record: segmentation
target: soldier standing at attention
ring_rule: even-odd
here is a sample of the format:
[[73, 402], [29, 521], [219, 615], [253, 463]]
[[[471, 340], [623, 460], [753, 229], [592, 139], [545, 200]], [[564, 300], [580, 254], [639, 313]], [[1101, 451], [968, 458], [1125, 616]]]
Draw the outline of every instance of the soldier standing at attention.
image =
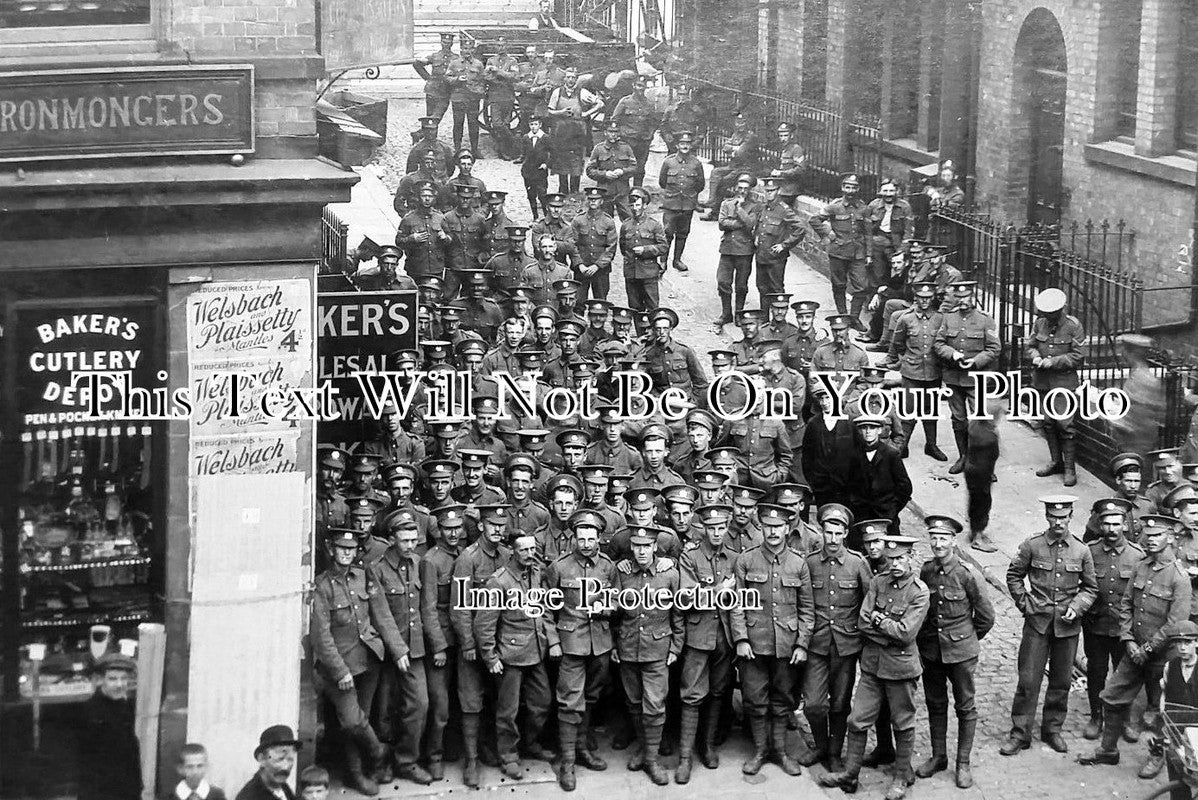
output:
[[914, 743], [916, 679], [923, 673], [918, 653], [913, 646], [927, 615], [929, 604], [928, 587], [915, 576], [912, 550], [916, 538], [886, 537], [885, 557], [889, 569], [873, 578], [860, 610], [858, 622], [864, 641], [860, 662], [861, 674], [848, 723], [849, 735], [844, 770], [819, 776], [820, 786], [840, 788], [848, 793], [856, 791], [869, 729], [875, 724], [884, 701], [889, 705], [896, 749], [895, 764], [886, 800], [902, 800], [915, 777], [911, 764]]
[[1011, 596], [1024, 618], [1023, 634], [1018, 656], [1019, 678], [1012, 706], [1012, 730], [999, 753], [1009, 756], [1030, 748], [1032, 725], [1046, 666], [1049, 670], [1040, 737], [1053, 750], [1063, 753], [1069, 749], [1060, 731], [1067, 714], [1070, 682], [1082, 618], [1096, 600], [1097, 590], [1093, 559], [1089, 549], [1068, 530], [1076, 498], [1062, 495], [1042, 498], [1049, 529], [1024, 540], [1007, 570], [1006, 583]]
[[[1033, 366], [1033, 387], [1043, 396], [1052, 389], [1063, 388], [1073, 391], [1079, 386], [1078, 370], [1084, 359], [1082, 347], [1085, 337], [1080, 321], [1064, 311], [1067, 296], [1060, 289], [1050, 288], [1039, 292], [1035, 299], [1037, 317], [1027, 347], [1027, 356]], [[1068, 487], [1076, 486], [1076, 443], [1074, 437], [1075, 414], [1060, 420], [1045, 416], [1043, 423], [1051, 459], [1049, 464], [1035, 473], [1038, 478], [1064, 473], [1063, 484]]]
[[973, 373], [987, 370], [1000, 356], [1001, 347], [994, 318], [977, 308], [974, 292], [977, 282], [961, 280], [952, 284], [956, 305], [955, 312], [945, 314], [936, 333], [934, 341], [935, 352], [941, 362], [943, 383], [951, 389], [949, 400], [951, 423], [959, 457], [949, 468], [949, 474], [963, 473], [968, 451], [968, 416], [976, 403], [973, 379]]
[[310, 629], [314, 666], [320, 678], [321, 692], [335, 708], [336, 721], [345, 740], [345, 785], [367, 796], [378, 795], [377, 778], [391, 773], [386, 766], [387, 751], [369, 723], [384, 657], [388, 656], [402, 673], [409, 669], [409, 649], [400, 635], [374, 573], [359, 563], [359, 542], [353, 530], [333, 527], [326, 542], [330, 557], [330, 567], [314, 580]]
[[[663, 224], [646, 213], [650, 198], [648, 191], [638, 186], [630, 194], [631, 217], [623, 222], [619, 232], [621, 252], [624, 260], [624, 277], [629, 306], [635, 310], [647, 311], [659, 307], [659, 281], [665, 270], [662, 260], [669, 249]], [[607, 292], [604, 284], [601, 300], [606, 297]]]
[[[514, 781], [525, 777], [519, 760], [520, 746], [543, 757], [545, 753], [537, 741], [552, 703], [552, 694], [546, 671], [546, 659], [560, 659], [562, 652], [557, 629], [546, 616], [529, 614], [526, 606], [531, 600], [530, 592], [541, 588], [542, 570], [537, 558], [535, 537], [525, 534], [515, 538], [513, 558], [493, 574], [487, 582], [487, 589], [500, 591], [505, 598], [520, 597], [519, 607], [504, 606], [481, 610], [475, 615], [474, 628], [480, 658], [498, 682], [496, 717], [498, 750], [501, 772]], [[507, 526], [506, 506], [490, 506], [483, 517], [493, 524]], [[517, 721], [521, 709], [525, 710], [522, 731]]]
[[607, 763], [586, 746], [590, 714], [603, 692], [608, 674], [612, 639], [610, 628], [611, 610], [597, 596], [584, 597], [582, 590], [585, 580], [590, 591], [600, 592], [611, 587], [615, 579], [615, 564], [599, 550], [599, 535], [602, 524], [601, 516], [592, 512], [580, 512], [579, 522], [575, 527], [574, 550], [549, 564], [545, 571], [544, 585], [548, 589], [559, 589], [564, 597], [561, 609], [553, 613], [563, 653], [556, 689], [560, 751], [559, 784], [564, 791], [573, 791], [576, 787], [575, 764], [579, 762], [589, 769], [600, 771], [607, 769]]
[[731, 627], [741, 665], [742, 690], [755, 750], [741, 767], [745, 775], [758, 774], [771, 746], [781, 768], [789, 775], [801, 774], [801, 766], [786, 750], [787, 721], [796, 706], [794, 690], [796, 667], [805, 662], [815, 620], [811, 578], [805, 558], [785, 545], [792, 514], [779, 506], [768, 506], [757, 511], [763, 535], [763, 544], [740, 554], [733, 568], [737, 589], [757, 591], [761, 604], [755, 608], [738, 605], [731, 611]]
[[1087, 688], [1090, 706], [1090, 719], [1083, 733], [1084, 738], [1095, 741], [1101, 735], [1103, 724], [1103, 708], [1100, 696], [1107, 682], [1108, 673], [1117, 669], [1127, 647], [1119, 638], [1122, 623], [1122, 598], [1129, 579], [1139, 561], [1144, 558], [1144, 551], [1127, 540], [1125, 534], [1125, 514], [1131, 505], [1118, 497], [1095, 501], [1091, 512], [1099, 521], [1099, 539], [1089, 544], [1095, 567], [1098, 590], [1096, 601], [1082, 621], [1084, 650], [1087, 658]]
[[606, 191], [601, 187], [586, 187], [586, 211], [575, 216], [569, 225], [576, 249], [575, 272], [579, 280], [586, 288], [585, 296], [593, 295], [597, 299], [606, 299], [610, 286], [611, 267], [620, 239], [617, 223], [604, 209]]
[[791, 249], [804, 239], [805, 233], [800, 219], [790, 203], [779, 196], [783, 181], [776, 177], [767, 177], [764, 181], [766, 201], [759, 214], [754, 235], [759, 303], [762, 308], [767, 307], [767, 295], [784, 292], [785, 272]]
[[662, 220], [667, 239], [667, 261], [669, 254], [669, 246], [673, 245], [673, 267], [680, 272], [688, 272], [688, 267], [682, 260], [695, 212], [698, 206], [698, 198], [705, 186], [705, 177], [703, 165], [692, 153], [694, 135], [689, 129], [677, 132], [675, 150], [664, 159], [659, 175], [658, 184], [663, 191], [662, 202], [663, 216]]
[[802, 694], [805, 701], [805, 712], [816, 746], [800, 759], [803, 767], [823, 763], [830, 773], [843, 770], [842, 754], [856, 673], [857, 662], [862, 646], [857, 621], [861, 603], [869, 588], [873, 575], [865, 558], [844, 546], [853, 517], [848, 507], [834, 503], [819, 507], [818, 521], [822, 529], [822, 548], [806, 557], [806, 562], [811, 576], [815, 615]]
[[424, 90], [426, 101], [426, 116], [435, 120], [434, 131], [450, 105], [450, 86], [446, 76], [449, 64], [457, 55], [453, 53], [454, 33], [440, 33], [441, 49], [425, 58], [414, 60], [413, 67], [425, 81]]
[[611, 115], [611, 121], [616, 123], [624, 140], [631, 146], [636, 162], [634, 183], [637, 187], [642, 185], [646, 165], [651, 143], [658, 124], [656, 110], [653, 104], [645, 95], [649, 80], [641, 74], [635, 80], [632, 94], [625, 96], [618, 101]]
[[958, 788], [970, 788], [973, 784], [970, 762], [977, 721], [975, 702], [975, 677], [980, 649], [979, 643], [995, 624], [995, 613], [981, 579], [974, 569], [960, 559], [956, 549], [956, 536], [964, 530], [962, 524], [949, 516], [932, 515], [924, 518], [933, 557], [923, 565], [920, 576], [930, 592], [929, 611], [917, 639], [923, 670], [923, 681], [931, 734], [932, 756], [915, 770], [919, 778], [927, 778], [948, 768], [947, 739], [948, 689], [951, 684], [958, 725], [955, 781]]
[[[869, 281], [866, 264], [867, 250], [865, 220], [867, 213], [866, 205], [858, 196], [860, 184], [857, 174], [846, 174], [842, 180], [840, 198], [827, 205], [821, 213], [812, 218], [811, 224], [827, 248], [833, 296], [838, 314], [851, 314], [853, 328], [863, 333], [866, 329], [859, 317], [869, 297]], [[852, 296], [851, 311], [846, 305], [846, 292]]]
[[[667, 785], [669, 774], [659, 763], [658, 756], [665, 720], [670, 668], [677, 660], [683, 649], [683, 618], [675, 603], [642, 602], [617, 606], [612, 616], [613, 661], [619, 665], [621, 681], [637, 737], [638, 750], [634, 752], [627, 765], [630, 771], [644, 770], [655, 785]], [[656, 531], [634, 525], [630, 539], [632, 557], [627, 572], [618, 568], [614, 575], [614, 588], [619, 591], [641, 592], [640, 598], [652, 597], [657, 592], [672, 598], [677, 595], [680, 585], [679, 572], [670, 560], [664, 569], [655, 554]]]
[[621, 139], [622, 132], [619, 124], [614, 120], [609, 120], [605, 127], [605, 139], [593, 148], [585, 170], [588, 177], [595, 181], [597, 186], [605, 190], [605, 202], [604, 209], [607, 214], [622, 221], [629, 218], [629, 199], [630, 181], [642, 168], [638, 163], [630, 145]]

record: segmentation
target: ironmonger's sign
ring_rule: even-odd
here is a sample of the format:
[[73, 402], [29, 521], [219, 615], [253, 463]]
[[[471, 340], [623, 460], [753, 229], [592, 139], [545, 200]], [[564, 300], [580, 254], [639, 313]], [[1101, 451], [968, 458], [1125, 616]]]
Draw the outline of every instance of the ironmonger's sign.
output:
[[0, 73], [0, 161], [158, 155], [252, 153], [254, 148], [253, 103], [253, 66], [209, 66], [144, 67]]

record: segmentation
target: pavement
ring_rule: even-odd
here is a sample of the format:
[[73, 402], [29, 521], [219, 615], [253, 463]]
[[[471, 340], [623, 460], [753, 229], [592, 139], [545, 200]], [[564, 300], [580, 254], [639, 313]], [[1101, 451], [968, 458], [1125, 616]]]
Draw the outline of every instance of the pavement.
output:
[[[1060, 797], [1082, 790], [1090, 797], [1145, 797], [1162, 782], [1140, 781], [1135, 774], [1145, 754], [1145, 746], [1123, 744], [1124, 758], [1119, 767], [1082, 767], [1073, 762], [1077, 754], [1094, 748], [1080, 736], [1088, 715], [1083, 677], [1075, 680], [1070, 699], [1071, 711], [1064, 733], [1071, 752], [1059, 755], [1035, 740], [1031, 750], [1007, 759], [997, 752], [1008, 731], [1022, 621], [1003, 586], [1006, 568], [1022, 540], [1044, 529], [1043, 507], [1035, 500], [1040, 495], [1067, 492], [1079, 498], [1073, 529], [1080, 536], [1090, 503], [1110, 493], [1098, 478], [1079, 468], [1077, 486], [1065, 490], [1059, 476], [1041, 479], [1033, 475], [1048, 456], [1043, 438], [1023, 423], [1000, 423], [1001, 449], [990, 534], [999, 551], [987, 554], [963, 547], [962, 552], [988, 579], [999, 621], [983, 643], [976, 683], [980, 719], [974, 754], [975, 788], [963, 792], [955, 788], [951, 770], [917, 782], [907, 796], [917, 798], [982, 798], [996, 800]], [[738, 765], [748, 750], [745, 741], [734, 736], [723, 749], [726, 763], [713, 773], [698, 766], [689, 786], [656, 787], [642, 774], [623, 770], [624, 754], [601, 750], [612, 766], [601, 774], [579, 770], [577, 797], [640, 797], [663, 792], [677, 796], [697, 792], [713, 797], [763, 797], [781, 790], [799, 791], [804, 796], [821, 796], [809, 769], [800, 777], [789, 777], [770, 764], [752, 779], [741, 774]], [[734, 325], [718, 332], [709, 322], [720, 314], [715, 278], [719, 232], [715, 223], [695, 221], [684, 257], [690, 272], [668, 271], [661, 284], [661, 303], [675, 309], [682, 319], [676, 337], [701, 353], [730, 344], [740, 336]], [[343, 212], [351, 227], [351, 246], [354, 230], [375, 231], [389, 217], [394, 230], [391, 196], [401, 176], [409, 133], [424, 110], [422, 101], [397, 96], [391, 100], [388, 142], [369, 165], [357, 169], [363, 178]], [[960, 476], [947, 474], [949, 463], [936, 462], [923, 454], [923, 429], [917, 425], [907, 465], [915, 493], [901, 520], [905, 532], [921, 536], [923, 515], [943, 512], [966, 521], [966, 492]], [[507, 211], [517, 225], [531, 222], [517, 165], [498, 160], [484, 133], [481, 159], [474, 172], [490, 187], [509, 191]], [[786, 291], [798, 298], [818, 301], [823, 309], [834, 309], [829, 282], [820, 269], [820, 259], [809, 246], [802, 257], [792, 256], [786, 272]], [[487, 789], [530, 798], [561, 797], [548, 766], [537, 763], [525, 780], [515, 783], [500, 779], [497, 770], [483, 769]], [[459, 795], [463, 793], [456, 767], [449, 768], [449, 781], [425, 788], [403, 783], [384, 788], [384, 796]], [[879, 771], [865, 769], [860, 797], [881, 797], [889, 780]], [[916, 765], [929, 755], [926, 716], [921, 707], [915, 758]], [[939, 446], [954, 459], [954, 446], [945, 407], [939, 427]], [[647, 173], [655, 177], [665, 152], [659, 143], [650, 156]], [[610, 299], [623, 303], [626, 294], [616, 272]], [[751, 282], [750, 308], [757, 302], [755, 285]], [[954, 748], [955, 724], [951, 722], [949, 749]]]

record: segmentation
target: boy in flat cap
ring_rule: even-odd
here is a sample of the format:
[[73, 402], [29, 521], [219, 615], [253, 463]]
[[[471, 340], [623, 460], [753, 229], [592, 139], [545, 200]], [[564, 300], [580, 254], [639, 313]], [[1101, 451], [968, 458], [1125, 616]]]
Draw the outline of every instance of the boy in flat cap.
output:
[[927, 778], [948, 768], [947, 732], [948, 690], [951, 684], [958, 725], [955, 781], [958, 788], [968, 789], [973, 784], [970, 761], [978, 714], [975, 704], [975, 677], [981, 641], [995, 624], [995, 613], [986, 591], [984, 579], [960, 557], [956, 549], [956, 537], [964, 528], [955, 518], [934, 514], [924, 519], [933, 557], [922, 566], [920, 577], [930, 591], [930, 607], [917, 639], [923, 666], [923, 684], [928, 708], [932, 750], [931, 757], [914, 770], [919, 778]]
[[139, 745], [135, 730], [135, 709], [129, 694], [130, 681], [136, 671], [136, 664], [132, 659], [117, 653], [106, 653], [97, 660], [91, 671], [95, 692], [82, 706], [79, 719], [78, 744], [80, 786], [79, 797], [85, 800], [139, 800], [143, 788]]
[[1050, 748], [1062, 753], [1069, 749], [1060, 731], [1067, 714], [1069, 689], [1081, 620], [1098, 596], [1092, 552], [1068, 530], [1076, 497], [1061, 495], [1041, 497], [1048, 526], [1046, 531], [1025, 539], [1007, 570], [1006, 583], [1012, 598], [1025, 619], [1018, 661], [1019, 679], [1012, 705], [1012, 729], [1000, 753], [1009, 756], [1030, 748], [1032, 724], [1046, 665], [1049, 671], [1042, 718], [1041, 737]]

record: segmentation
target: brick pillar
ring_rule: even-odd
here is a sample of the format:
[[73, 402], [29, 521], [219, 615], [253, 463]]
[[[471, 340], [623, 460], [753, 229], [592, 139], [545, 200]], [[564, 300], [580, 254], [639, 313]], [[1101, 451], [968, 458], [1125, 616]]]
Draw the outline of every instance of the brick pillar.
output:
[[945, 3], [944, 30], [952, 34], [944, 36], [939, 133], [939, 147], [941, 159], [951, 158], [958, 167], [958, 176], [963, 179], [968, 154], [972, 147], [971, 127], [976, 108], [977, 75], [976, 60], [980, 45], [980, 2], [971, 1]]
[[906, 138], [914, 132], [916, 123], [917, 51], [916, 47], [917, 19], [913, 3], [893, 0], [884, 4], [882, 26], [882, 62], [880, 115], [882, 136], [887, 139]]
[[1176, 103], [1179, 78], [1178, 71], [1181, 19], [1181, 0], [1143, 0], [1141, 25], [1135, 149], [1137, 154], [1149, 157], [1157, 157], [1176, 150]]
[[797, 97], [802, 93], [802, 72], [804, 53], [803, 17], [807, 0], [794, 0], [778, 4], [778, 63], [777, 84], [778, 90], [790, 96]]
[[940, 148], [940, 123], [942, 68], [944, 44], [944, 16], [945, 12], [943, 0], [935, 0], [922, 5], [920, 13], [918, 90], [915, 136], [917, 145], [920, 149], [932, 151]]
[[841, 122], [836, 144], [837, 162], [841, 170], [851, 169], [851, 155], [849, 147], [849, 138], [855, 107], [855, 92], [849, 90], [851, 75], [850, 46], [848, 21], [852, 6], [857, 5], [851, 0], [827, 0], [826, 75], [826, 100], [830, 106], [841, 110]]

